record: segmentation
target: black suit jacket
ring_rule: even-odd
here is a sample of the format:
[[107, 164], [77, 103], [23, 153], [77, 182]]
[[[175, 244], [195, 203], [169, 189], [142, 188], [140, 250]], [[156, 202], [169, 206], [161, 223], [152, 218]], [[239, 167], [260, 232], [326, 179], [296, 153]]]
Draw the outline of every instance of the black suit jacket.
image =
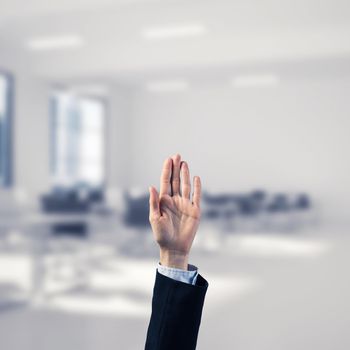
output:
[[145, 350], [194, 350], [196, 347], [197, 339], [205, 296], [208, 287], [208, 283], [202, 276], [198, 275], [196, 285], [192, 285], [177, 281], [163, 275], [157, 271], [152, 302], [152, 313], [148, 329]]

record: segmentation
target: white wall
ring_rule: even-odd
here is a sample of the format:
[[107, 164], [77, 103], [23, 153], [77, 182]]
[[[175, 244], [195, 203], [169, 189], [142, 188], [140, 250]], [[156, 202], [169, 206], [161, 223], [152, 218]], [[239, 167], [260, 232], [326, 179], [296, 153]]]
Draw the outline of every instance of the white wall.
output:
[[[31, 77], [22, 72], [15, 75], [16, 79], [14, 142], [14, 160], [15, 186], [24, 190], [34, 197], [47, 191], [50, 185], [50, 171], [49, 162], [50, 150], [49, 101], [50, 85], [39, 79]], [[106, 173], [108, 186], [126, 188], [130, 183], [130, 147], [131, 139], [129, 123], [130, 105], [132, 101], [128, 91], [115, 86], [107, 103], [107, 111], [108, 115], [106, 135]]]
[[[223, 85], [213, 85], [198, 86], [185, 92], [153, 94], [140, 90], [134, 93], [117, 86], [112, 91], [109, 106], [109, 118], [107, 134], [107, 177], [109, 186], [122, 188], [133, 186], [146, 189], [151, 184], [158, 185], [159, 173], [163, 158], [178, 151], [190, 162], [192, 173], [201, 175], [205, 189], [216, 191], [244, 191], [262, 187], [272, 191], [308, 191], [321, 203], [327, 216], [333, 219], [347, 220], [350, 204], [349, 158], [350, 140], [348, 136], [350, 128], [348, 96], [350, 78], [338, 80], [334, 79], [283, 81], [279, 87], [234, 89]], [[42, 81], [8, 65], [16, 77], [14, 146], [14, 165], [15, 185], [34, 196], [47, 190], [49, 183], [49, 148], [48, 101], [49, 85]]]
[[[0, 68], [14, 75], [15, 83], [13, 137], [13, 166], [14, 186], [27, 194], [35, 201], [38, 195], [48, 191], [50, 184], [50, 173], [49, 158], [50, 154], [49, 97], [51, 85], [43, 80], [29, 74], [21, 61], [11, 62], [11, 58], [5, 59], [3, 55], [0, 64]], [[115, 85], [111, 92], [107, 106], [108, 119], [107, 123], [106, 142], [107, 157], [106, 162], [107, 184], [112, 187], [125, 188], [129, 186], [130, 175], [130, 146], [131, 142], [130, 127], [130, 112], [132, 100], [128, 91]]]
[[48, 190], [50, 177], [49, 168], [49, 111], [49, 88], [47, 84], [35, 78], [18, 73], [15, 77], [15, 105], [14, 128], [14, 182], [15, 186], [26, 191], [33, 197]]
[[131, 163], [134, 161], [131, 158], [131, 147], [132, 141], [131, 137], [130, 122], [131, 105], [132, 101], [131, 94], [127, 89], [116, 86], [111, 90], [110, 99], [108, 106], [107, 139], [107, 185], [114, 188], [128, 188], [130, 184], [130, 179]]
[[349, 133], [350, 127], [348, 93], [350, 86], [350, 79], [337, 80], [312, 80], [282, 82], [279, 87], [234, 89], [222, 86], [208, 86], [198, 87], [186, 92], [155, 94], [140, 92], [134, 96], [131, 126], [133, 141], [131, 150], [132, 154], [131, 184], [147, 188], [148, 184], [158, 184], [159, 173], [162, 161], [167, 155], [179, 152], [189, 161], [194, 173], [202, 176], [205, 189], [218, 190], [244, 191], [262, 187], [274, 191], [308, 191], [321, 202], [327, 215], [335, 219], [346, 219], [350, 202], [349, 158], [350, 142]]
[[49, 185], [49, 121], [48, 117], [49, 109], [49, 104], [48, 100], [49, 92], [49, 85], [40, 79], [31, 75], [28, 71], [26, 64], [20, 57], [9, 55], [6, 51], [1, 53], [0, 68], [12, 74], [14, 78], [14, 109], [13, 132], [13, 178], [14, 186], [28, 194], [34, 201], [38, 195], [46, 191]]

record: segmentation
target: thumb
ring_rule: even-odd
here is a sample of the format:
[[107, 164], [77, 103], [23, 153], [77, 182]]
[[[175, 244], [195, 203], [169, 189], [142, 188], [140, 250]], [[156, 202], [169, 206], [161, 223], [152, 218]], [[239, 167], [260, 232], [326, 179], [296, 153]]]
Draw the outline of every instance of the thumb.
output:
[[150, 219], [154, 219], [160, 217], [159, 200], [159, 195], [156, 189], [152, 186], [150, 188], [149, 186], [149, 191], [150, 195], [149, 200], [149, 215]]

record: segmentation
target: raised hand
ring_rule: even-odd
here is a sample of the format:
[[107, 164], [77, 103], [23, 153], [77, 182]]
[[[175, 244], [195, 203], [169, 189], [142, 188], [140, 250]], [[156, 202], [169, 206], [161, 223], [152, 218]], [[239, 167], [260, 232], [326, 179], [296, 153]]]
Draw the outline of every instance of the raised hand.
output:
[[160, 184], [160, 193], [153, 187], [149, 187], [150, 195], [150, 214], [149, 218], [155, 239], [160, 247], [160, 260], [161, 264], [169, 267], [174, 267], [187, 270], [189, 255], [194, 238], [199, 225], [200, 219], [201, 182], [199, 177], [195, 176], [193, 182], [193, 192], [191, 200], [191, 182], [189, 169], [187, 163], [181, 160], [181, 156], [178, 154], [164, 161]]

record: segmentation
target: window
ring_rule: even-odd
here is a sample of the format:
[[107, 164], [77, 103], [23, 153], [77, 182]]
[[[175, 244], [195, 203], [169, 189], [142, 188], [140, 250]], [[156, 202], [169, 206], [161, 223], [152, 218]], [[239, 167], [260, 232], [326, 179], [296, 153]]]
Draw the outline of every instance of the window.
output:
[[9, 186], [11, 183], [11, 124], [12, 100], [12, 87], [13, 83], [12, 79], [8, 74], [0, 73], [0, 186]]
[[55, 92], [52, 97], [51, 104], [52, 114], [51, 127], [51, 168], [53, 176], [53, 181], [55, 185], [69, 186], [84, 185], [92, 187], [101, 187], [105, 179], [105, 105], [102, 100], [95, 98], [77, 96], [63, 92]]

